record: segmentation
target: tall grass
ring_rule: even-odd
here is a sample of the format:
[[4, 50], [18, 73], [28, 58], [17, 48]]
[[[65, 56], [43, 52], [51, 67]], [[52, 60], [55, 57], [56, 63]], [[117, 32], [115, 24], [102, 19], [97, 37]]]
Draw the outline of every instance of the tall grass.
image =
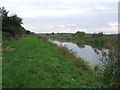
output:
[[109, 62], [105, 67], [103, 74], [104, 78], [103, 76], [103, 80], [107, 80], [107, 83], [109, 83], [110, 87], [120, 87], [120, 60], [119, 53], [120, 55], [119, 50], [120, 43], [119, 39], [120, 41], [119, 36], [116, 42], [114, 41], [113, 40], [114, 43], [110, 50], [109, 55]]
[[[92, 37], [92, 35], [87, 35], [83, 37], [79, 37], [74, 35], [70, 35], [66, 38], [70, 38], [70, 40], [69, 41], [77, 43], [90, 45], [93, 47], [100, 49], [105, 48], [109, 49], [109, 51], [110, 51], [108, 55], [109, 57], [110, 58], [105, 60], [107, 61], [104, 63], [108, 62], [108, 64], [105, 64], [104, 69], [104, 70], [99, 69], [96, 65], [95, 70], [98, 80], [105, 84], [106, 84], [107, 87], [120, 87], [120, 36], [116, 35], [105, 35], [97, 37]], [[67, 51], [65, 47], [57, 47], [66, 57], [70, 58], [74, 61], [74, 65], [80, 68], [82, 67], [83, 68], [88, 69], [88, 66], [87, 68], [86, 63], [81, 60], [77, 60], [79, 59], [74, 56], [76, 54], [69, 52], [71, 51]], [[60, 36], [59, 37], [65, 38], [66, 37]], [[71, 53], [67, 55], [66, 53]], [[58, 38], [58, 36], [56, 37]]]
[[[88, 39], [87, 38], [84, 42], [86, 43], [84, 44], [88, 44], [94, 47], [96, 47], [100, 49], [101, 48], [105, 48], [109, 49], [109, 54], [108, 52], [109, 59], [108, 57], [105, 61], [104, 59], [105, 62], [103, 62], [104, 66], [103, 70], [99, 69], [95, 70], [98, 72], [97, 76], [101, 82], [107, 85], [107, 87], [111, 87], [115, 88], [120, 86], [120, 55], [119, 57], [120, 53], [119, 55], [120, 49], [119, 50], [120, 44], [120, 37], [119, 37], [116, 35], [111, 35], [107, 36], [109, 35], [105, 35], [101, 37], [92, 38], [92, 37]], [[107, 61], [107, 65], [106, 63]]]
[[54, 44], [55, 48], [59, 51], [67, 58], [72, 61], [72, 64], [78, 68], [81, 69], [88, 71], [92, 72], [90, 71], [92, 71], [89, 66], [87, 61], [84, 60], [78, 57], [76, 57], [75, 53], [70, 50], [66, 47], [61, 45], [62, 46], [58, 46]]

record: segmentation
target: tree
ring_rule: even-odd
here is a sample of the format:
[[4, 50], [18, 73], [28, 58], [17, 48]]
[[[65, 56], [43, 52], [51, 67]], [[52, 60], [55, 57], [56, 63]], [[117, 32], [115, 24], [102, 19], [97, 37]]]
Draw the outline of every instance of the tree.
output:
[[99, 32], [98, 35], [99, 36], [103, 36], [104, 35], [103, 32]]
[[26, 32], [26, 34], [30, 34], [31, 33], [28, 29]]
[[54, 32], [51, 33], [54, 35]]
[[5, 8], [3, 7], [1, 8], [2, 16], [3, 18], [8, 16], [9, 11], [5, 10]]
[[92, 37], [99, 37], [104, 36], [103, 32], [98, 32], [100, 33], [94, 33], [93, 32]]
[[85, 32], [81, 31], [77, 31], [77, 33], [76, 34], [81, 37], [85, 36]]
[[1, 17], [2, 15], [2, 33], [3, 39], [7, 39], [5, 38], [10, 39], [11, 37], [15, 38], [19, 37], [18, 38], [22, 36], [23, 36], [23, 33], [24, 35], [26, 31], [24, 27], [23, 27], [20, 25], [24, 23], [22, 23], [22, 18], [18, 17], [17, 14], [13, 14], [9, 16], [8, 17], [8, 12], [10, 12], [4, 9], [6, 8], [2, 7], [1, 9], [2, 13]]
[[23, 25], [22, 18], [18, 17], [17, 14], [13, 14], [8, 18], [10, 19], [10, 23], [13, 25], [18, 25], [19, 27], [22, 23]]

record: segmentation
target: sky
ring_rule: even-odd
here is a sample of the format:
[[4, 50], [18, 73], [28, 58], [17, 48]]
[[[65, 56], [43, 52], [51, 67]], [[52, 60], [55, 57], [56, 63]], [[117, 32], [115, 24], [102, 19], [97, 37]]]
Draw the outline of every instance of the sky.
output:
[[51, 32], [60, 33], [75, 33], [78, 31], [83, 31], [87, 33], [94, 33], [103, 32], [107, 34], [119, 33], [118, 32], [118, 0], [0, 0], [0, 7], [4, 7], [3, 6], [9, 11], [9, 15], [14, 14], [16, 14], [23, 19], [23, 24], [22, 26], [26, 29], [36, 33], [53, 33]]

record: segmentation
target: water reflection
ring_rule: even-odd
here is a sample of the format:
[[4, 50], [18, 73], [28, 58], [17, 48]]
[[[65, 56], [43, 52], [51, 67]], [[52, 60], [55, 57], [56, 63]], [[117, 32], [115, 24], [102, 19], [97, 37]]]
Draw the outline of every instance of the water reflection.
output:
[[87, 61], [93, 64], [103, 65], [103, 63], [101, 62], [105, 61], [106, 57], [107, 58], [109, 57], [107, 56], [109, 51], [108, 49], [104, 49], [100, 50], [96, 48], [94, 48], [88, 45], [86, 45], [80, 44], [82, 45], [78, 44], [80, 45], [70, 42], [64, 42], [54, 41], [50, 40], [51, 42], [58, 45], [58, 46], [62, 46], [60, 45], [64, 46], [75, 53], [76, 53], [76, 56], [82, 58]]
[[76, 43], [80, 48], [84, 48], [86, 46], [84, 44]]

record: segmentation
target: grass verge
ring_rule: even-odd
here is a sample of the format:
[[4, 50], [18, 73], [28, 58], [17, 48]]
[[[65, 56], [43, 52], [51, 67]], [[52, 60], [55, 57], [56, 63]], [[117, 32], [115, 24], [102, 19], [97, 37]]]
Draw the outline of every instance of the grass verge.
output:
[[[38, 39], [37, 37], [33, 36], [29, 36], [18, 40], [8, 42], [3, 44], [3, 48], [5, 48], [10, 47], [15, 49], [9, 50], [3, 49], [3, 57], [2, 62], [3, 68], [3, 75], [2, 82], [3, 88], [94, 88], [103, 87], [103, 85], [97, 81], [96, 80], [89, 72], [87, 72], [86, 68], [82, 68], [83, 66], [78, 64], [79, 68], [76, 67], [77, 65], [77, 60], [73, 59], [74, 60], [70, 59], [75, 57], [73, 56], [72, 56], [69, 58], [67, 58], [67, 53], [66, 51], [66, 55], [58, 51], [51, 43], [47, 41], [42, 39]], [[75, 63], [72, 62], [76, 61]]]

